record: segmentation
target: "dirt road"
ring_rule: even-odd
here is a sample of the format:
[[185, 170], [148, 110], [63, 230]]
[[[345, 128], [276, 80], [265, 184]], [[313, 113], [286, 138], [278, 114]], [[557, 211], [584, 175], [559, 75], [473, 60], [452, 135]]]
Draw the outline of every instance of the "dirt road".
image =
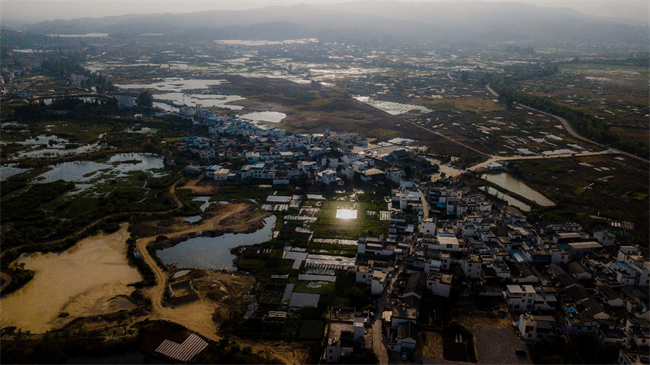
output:
[[0, 287], [0, 292], [1, 292], [11, 283], [12, 279], [13, 278], [9, 275], [4, 273], [0, 273], [0, 275], [2, 278], [3, 282], [1, 286]]
[[[148, 245], [155, 240], [157, 236], [151, 236], [137, 240], [136, 244], [145, 262], [154, 272], [156, 279], [156, 285], [143, 291], [152, 301], [152, 311], [149, 318], [153, 320], [165, 320], [180, 324], [192, 331], [210, 340], [217, 341], [221, 339], [217, 332], [218, 328], [211, 318], [215, 308], [215, 303], [205, 299], [200, 300], [174, 308], [163, 306], [162, 301], [168, 281], [168, 274], [159, 267], [147, 249]], [[231, 336], [229, 340], [234, 340], [242, 346], [251, 346], [254, 352], [269, 350], [276, 357], [287, 364], [295, 364], [304, 362], [306, 352], [295, 346], [284, 342], [252, 341]], [[249, 208], [249, 204], [241, 203], [234, 203], [232, 208], [220, 215], [210, 218], [205, 222], [171, 234], [167, 234], [167, 238], [174, 238], [185, 234], [203, 231], [216, 228], [242, 230], [247, 229], [252, 221], [245, 220], [232, 225], [219, 225], [223, 222]]]
[[446, 139], [459, 145], [470, 150], [480, 154], [484, 156], [490, 156], [490, 155], [484, 152], [478, 150], [468, 145], [451, 138], [443, 134], [428, 128], [422, 126], [414, 122], [408, 122], [411, 124], [417, 127], [426, 131], [434, 134]]

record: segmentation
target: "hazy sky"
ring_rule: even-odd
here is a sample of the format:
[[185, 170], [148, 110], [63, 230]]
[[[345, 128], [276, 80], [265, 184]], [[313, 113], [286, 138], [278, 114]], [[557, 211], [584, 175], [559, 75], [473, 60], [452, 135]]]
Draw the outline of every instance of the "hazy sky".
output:
[[[82, 0], [72, 1], [50, 0], [0, 0], [0, 10], [3, 22], [10, 25], [20, 21], [29, 23], [46, 20], [69, 19], [84, 17], [97, 17], [132, 14], [163, 13], [176, 13], [224, 9], [241, 10], [272, 5], [309, 4], [331, 4], [356, 1], [328, 0], [255, 0], [243, 1], [221, 0], [188, 1], [168, 0], [139, 0], [135, 1], [123, 0], [106, 1], [102, 0]], [[573, 0], [569, 1], [555, 0], [504, 0], [510, 2], [514, 1], [528, 3], [543, 6], [570, 7], [588, 14], [600, 16], [607, 16], [617, 12], [625, 14], [626, 9], [631, 14], [635, 12], [638, 18], [640, 12], [647, 15], [648, 6], [647, 1], [626, 0]], [[420, 2], [444, 2], [472, 1], [476, 0], [413, 0]], [[374, 2], [382, 0], [361, 0], [367, 2]], [[623, 2], [627, 4], [627, 8], [623, 6]], [[500, 0], [486, 0], [491, 2]]]

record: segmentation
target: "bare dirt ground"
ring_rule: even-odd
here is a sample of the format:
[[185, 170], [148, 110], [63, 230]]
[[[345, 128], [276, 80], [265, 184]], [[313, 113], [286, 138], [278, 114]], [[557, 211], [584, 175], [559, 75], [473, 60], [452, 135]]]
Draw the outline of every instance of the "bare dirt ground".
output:
[[229, 204], [220, 204], [216, 203], [208, 207], [202, 215], [203, 219], [194, 223], [185, 221], [184, 217], [169, 217], [160, 219], [153, 217], [147, 220], [141, 218], [136, 222], [132, 222], [131, 232], [135, 238], [149, 237], [161, 235], [165, 235], [169, 237], [198, 232], [216, 230], [228, 230], [231, 232], [236, 233], [259, 229], [264, 224], [260, 221], [264, 217], [263, 213], [256, 211], [256, 203], [248, 201], [240, 201]]
[[443, 345], [443, 339], [441, 333], [437, 332], [430, 331], [426, 332], [422, 332], [418, 333], [416, 352], [422, 355], [422, 356], [443, 358], [444, 354]]
[[220, 184], [219, 182], [210, 179], [206, 179], [202, 174], [199, 178], [188, 181], [184, 186], [177, 188], [182, 189], [191, 190], [190, 194], [195, 195], [207, 196], [214, 195], [218, 192]]
[[[220, 303], [206, 297], [201, 298], [197, 301], [174, 308], [163, 306], [162, 300], [168, 280], [168, 273], [160, 268], [146, 249], [148, 245], [156, 239], [157, 235], [137, 239], [137, 247], [142, 254], [142, 258], [153, 271], [156, 277], [157, 284], [153, 287], [143, 290], [144, 294], [152, 300], [152, 310], [149, 318], [153, 320], [165, 320], [181, 324], [190, 330], [214, 341], [218, 341], [221, 337], [218, 333], [218, 325], [213, 320], [213, 314]], [[250, 230], [252, 224], [261, 224], [262, 215], [254, 211], [255, 203], [241, 202], [224, 205], [217, 205], [216, 209], [210, 212], [210, 218], [204, 219], [201, 223], [188, 226], [178, 221], [174, 227], [168, 227], [166, 234], [168, 238], [173, 238], [190, 233], [209, 230], [226, 229], [231, 229], [235, 232]], [[283, 342], [255, 341], [231, 337], [229, 339], [234, 340], [243, 346], [251, 346], [254, 352], [263, 351], [271, 351], [275, 357], [288, 364], [302, 363], [307, 355], [306, 350], [293, 344]], [[196, 283], [201, 288], [208, 286], [225, 290], [222, 300], [228, 308], [233, 308], [237, 305], [244, 306], [246, 304], [232, 298], [243, 296], [244, 292], [253, 284], [246, 279], [231, 278], [226, 279], [224, 275], [215, 274], [207, 277], [204, 282]], [[219, 313], [225, 314], [222, 308]], [[172, 233], [171, 229], [179, 229]]]
[[474, 328], [472, 329], [476, 339], [476, 346], [480, 364], [533, 364], [528, 355], [517, 355], [514, 349], [522, 349], [526, 350], [526, 346], [523, 340], [517, 334], [513, 328]]
[[254, 276], [244, 275], [238, 275], [233, 273], [215, 272], [204, 270], [193, 270], [192, 272], [175, 280], [184, 280], [188, 278], [192, 278], [192, 283], [200, 298], [212, 304], [213, 309], [212, 316], [213, 321], [219, 323], [236, 316], [242, 315], [246, 312], [248, 302], [245, 296], [255, 286], [256, 282]]
[[512, 327], [512, 319], [508, 316], [504, 316], [504, 318], [501, 318], [492, 312], [479, 312], [472, 315], [462, 315], [456, 318], [459, 323], [468, 328], [495, 328], [499, 329], [504, 328], [508, 328]]

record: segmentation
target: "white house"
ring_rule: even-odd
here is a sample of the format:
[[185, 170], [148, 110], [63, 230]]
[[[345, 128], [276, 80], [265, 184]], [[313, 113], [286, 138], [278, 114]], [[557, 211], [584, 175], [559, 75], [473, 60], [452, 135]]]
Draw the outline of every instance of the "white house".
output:
[[451, 289], [453, 276], [450, 274], [448, 274], [430, 272], [427, 278], [427, 287], [432, 293], [434, 295], [445, 297], [449, 297], [450, 289]]
[[494, 171], [501, 170], [503, 169], [503, 165], [497, 162], [490, 162], [489, 164], [488, 162], [487, 169], [489, 171]]
[[466, 277], [470, 279], [480, 279], [481, 275], [482, 259], [477, 255], [473, 254], [468, 257], [463, 258], [461, 263], [461, 267]]
[[385, 170], [386, 176], [387, 179], [395, 183], [400, 183], [401, 180], [406, 176], [404, 171], [400, 168], [396, 167], [390, 167]]
[[533, 310], [536, 291], [532, 285], [506, 285], [506, 291], [503, 292], [504, 298], [508, 304], [509, 309], [516, 312], [527, 312]]
[[335, 184], [342, 185], [343, 181], [341, 178], [337, 177], [337, 172], [332, 169], [328, 169], [317, 173], [317, 181], [324, 184], [328, 185]]
[[425, 237], [434, 237], [436, 233], [437, 218], [430, 217], [423, 220], [422, 219], [421, 226], [421, 231], [420, 231], [424, 236]]

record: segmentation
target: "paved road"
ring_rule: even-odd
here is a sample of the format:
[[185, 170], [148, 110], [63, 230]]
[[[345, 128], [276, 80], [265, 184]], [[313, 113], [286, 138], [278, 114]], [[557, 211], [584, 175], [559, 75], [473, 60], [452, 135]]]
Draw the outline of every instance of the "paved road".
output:
[[429, 216], [429, 207], [427, 199], [423, 191], [421, 186], [418, 186], [418, 191], [420, 192], [422, 199], [421, 198], [422, 202], [423, 209], [424, 219], [427, 219]]
[[375, 315], [372, 326], [373, 342], [373, 350], [379, 361], [379, 364], [389, 364], [389, 359], [383, 332], [382, 321], [381, 317], [386, 305], [388, 295], [392, 289], [393, 282], [397, 276], [396, 272], [390, 279], [381, 295], [376, 308]]

